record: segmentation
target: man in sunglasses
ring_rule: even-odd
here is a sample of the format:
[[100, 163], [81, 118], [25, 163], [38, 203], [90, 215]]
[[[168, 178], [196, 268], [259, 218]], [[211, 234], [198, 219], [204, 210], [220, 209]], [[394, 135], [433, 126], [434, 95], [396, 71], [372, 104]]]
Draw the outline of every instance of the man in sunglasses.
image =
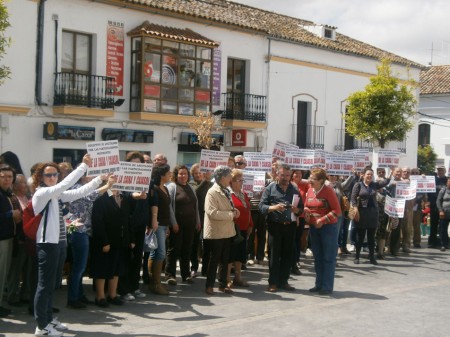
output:
[[247, 165], [247, 162], [244, 156], [240, 155], [238, 155], [234, 157], [235, 163], [235, 168], [239, 169], [244, 170]]

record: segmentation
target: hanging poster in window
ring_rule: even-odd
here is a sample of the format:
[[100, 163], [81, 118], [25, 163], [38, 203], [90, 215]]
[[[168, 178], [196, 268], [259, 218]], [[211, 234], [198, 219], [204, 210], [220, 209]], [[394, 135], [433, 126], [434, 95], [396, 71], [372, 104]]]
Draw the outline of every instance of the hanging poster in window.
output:
[[214, 49], [213, 58], [213, 87], [212, 100], [212, 104], [218, 106], [220, 105], [220, 97], [221, 93], [220, 89], [221, 73], [221, 51], [219, 48], [215, 48], [217, 49]]
[[106, 68], [106, 76], [115, 78], [114, 96], [123, 96], [123, 92], [124, 76], [123, 72], [124, 68], [124, 23], [111, 20], [108, 20], [107, 33], [107, 45]]

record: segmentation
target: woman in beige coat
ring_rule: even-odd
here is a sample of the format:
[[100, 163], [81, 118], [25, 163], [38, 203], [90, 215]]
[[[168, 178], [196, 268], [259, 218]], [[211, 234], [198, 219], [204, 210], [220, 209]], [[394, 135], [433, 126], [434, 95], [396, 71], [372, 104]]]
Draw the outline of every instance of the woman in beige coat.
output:
[[206, 196], [205, 205], [204, 231], [203, 233], [204, 243], [210, 251], [210, 259], [207, 267], [206, 292], [209, 295], [214, 295], [213, 287], [215, 282], [218, 264], [221, 265], [219, 277], [219, 291], [229, 294], [233, 293], [231, 289], [227, 286], [227, 264], [228, 264], [231, 241], [236, 234], [233, 218], [234, 219], [239, 217], [239, 211], [234, 207], [228, 186], [230, 185], [231, 177], [231, 169], [225, 166], [218, 166], [214, 171], [213, 176], [215, 183], [209, 190]]

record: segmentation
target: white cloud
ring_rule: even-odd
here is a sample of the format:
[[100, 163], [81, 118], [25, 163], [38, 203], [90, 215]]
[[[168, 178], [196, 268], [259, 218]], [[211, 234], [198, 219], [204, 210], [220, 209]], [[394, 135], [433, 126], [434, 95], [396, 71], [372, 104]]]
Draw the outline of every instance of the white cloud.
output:
[[251, 6], [272, 11], [322, 24], [337, 26], [338, 32], [407, 58], [425, 65], [431, 61], [431, 47], [433, 42], [433, 64], [450, 64], [450, 21], [447, 16], [450, 11], [450, 2], [446, 0], [382, 0], [374, 1], [352, 0], [250, 0], [236, 0], [236, 2], [244, 3]]

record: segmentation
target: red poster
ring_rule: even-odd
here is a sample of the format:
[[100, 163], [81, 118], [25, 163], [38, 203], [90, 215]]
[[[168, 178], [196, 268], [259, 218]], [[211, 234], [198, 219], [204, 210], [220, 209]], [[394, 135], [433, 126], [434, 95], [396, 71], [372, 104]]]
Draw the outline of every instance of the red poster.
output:
[[246, 146], [247, 144], [246, 142], [247, 130], [243, 129], [239, 130], [232, 130], [232, 146]]
[[196, 101], [205, 102], [210, 102], [210, 92], [206, 91], [201, 91], [197, 90], [195, 93], [195, 99]]
[[108, 21], [107, 34], [107, 46], [106, 69], [106, 76], [115, 78], [115, 89], [114, 96], [123, 96], [124, 72], [124, 25], [122, 22], [112, 21]]

